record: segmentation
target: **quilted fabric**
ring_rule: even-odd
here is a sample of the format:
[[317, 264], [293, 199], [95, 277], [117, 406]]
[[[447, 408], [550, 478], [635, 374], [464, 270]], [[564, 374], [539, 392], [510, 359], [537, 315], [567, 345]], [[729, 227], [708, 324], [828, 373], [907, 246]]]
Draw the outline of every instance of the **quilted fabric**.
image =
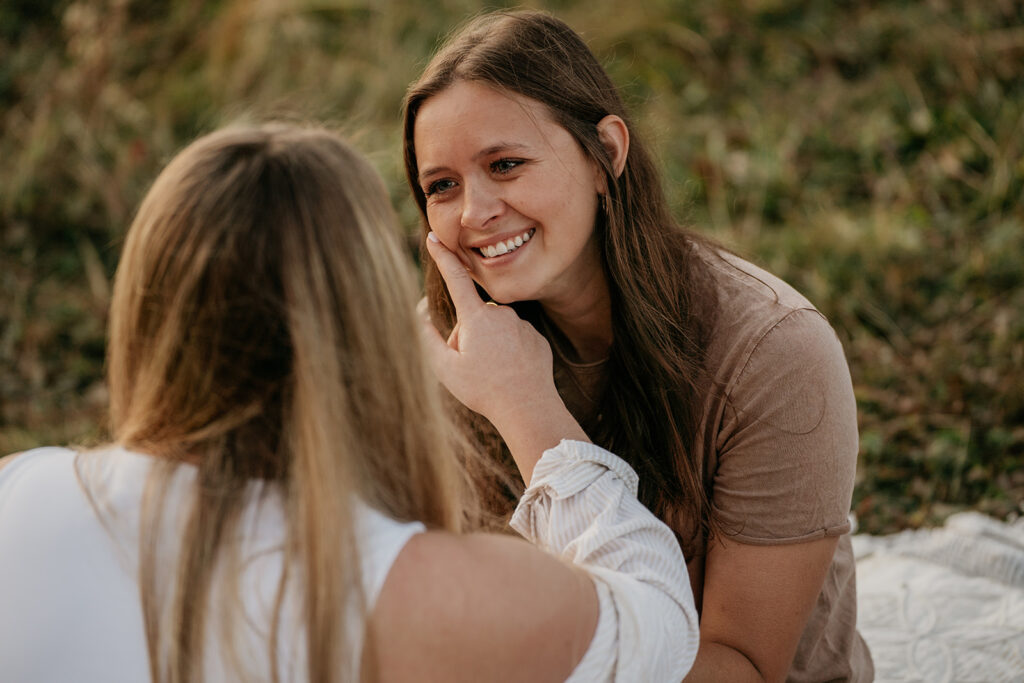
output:
[[1024, 518], [1006, 524], [976, 513], [961, 513], [950, 517], [942, 528], [911, 531], [881, 537], [854, 535], [853, 541], [857, 564], [858, 600], [858, 628], [869, 645], [875, 664], [877, 682], [966, 683], [1024, 682]]

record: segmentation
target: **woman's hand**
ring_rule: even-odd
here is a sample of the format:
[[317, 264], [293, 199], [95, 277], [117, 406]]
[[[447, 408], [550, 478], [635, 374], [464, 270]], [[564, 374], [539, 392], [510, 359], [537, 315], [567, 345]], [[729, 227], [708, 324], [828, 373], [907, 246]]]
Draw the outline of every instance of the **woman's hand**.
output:
[[430, 233], [427, 248], [447, 286], [456, 311], [457, 321], [448, 339], [443, 339], [430, 320], [425, 301], [421, 301], [418, 309], [422, 322], [422, 337], [427, 356], [441, 382], [462, 403], [492, 422], [508, 445], [528, 484], [534, 465], [545, 449], [555, 446], [562, 439], [588, 440], [582, 429], [565, 407], [554, 386], [551, 349], [546, 339], [508, 307], [486, 303], [481, 299], [469, 274], [458, 258]]
[[505, 415], [522, 407], [524, 403], [542, 397], [557, 397], [552, 372], [552, 353], [547, 340], [528, 323], [520, 319], [511, 307], [487, 304], [481, 299], [468, 272], [456, 256], [441, 243], [428, 238], [427, 247], [449, 290], [457, 315], [455, 327], [445, 343], [427, 316], [425, 300], [420, 302], [419, 310], [424, 324], [424, 339], [428, 357], [440, 380], [460, 402], [496, 423]]

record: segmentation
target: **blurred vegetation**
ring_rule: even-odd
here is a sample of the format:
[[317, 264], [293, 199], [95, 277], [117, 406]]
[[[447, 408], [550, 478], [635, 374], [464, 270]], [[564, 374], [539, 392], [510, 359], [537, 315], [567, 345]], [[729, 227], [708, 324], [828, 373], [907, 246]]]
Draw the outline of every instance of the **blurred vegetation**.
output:
[[[527, 5], [549, 8], [582, 32], [626, 93], [641, 132], [659, 149], [673, 205], [682, 217], [798, 286], [832, 320], [848, 353], [860, 410], [862, 446], [855, 505], [863, 530], [877, 533], [938, 522], [951, 511], [971, 507], [1003, 518], [1024, 511], [1024, 5], [1014, 0], [839, 1], [831, 3], [791, 0], [665, 0], [639, 3], [555, 0]], [[157, 2], [124, 0], [6, 0], [0, 7], [0, 453], [46, 444], [102, 439], [106, 395], [102, 381], [105, 315], [120, 240], [145, 189], [168, 158], [190, 139], [227, 121], [272, 115], [322, 119], [347, 130], [385, 176], [405, 225], [417, 222], [401, 174], [399, 116], [401, 95], [445, 32], [484, 5], [466, 0], [240, 0]]]

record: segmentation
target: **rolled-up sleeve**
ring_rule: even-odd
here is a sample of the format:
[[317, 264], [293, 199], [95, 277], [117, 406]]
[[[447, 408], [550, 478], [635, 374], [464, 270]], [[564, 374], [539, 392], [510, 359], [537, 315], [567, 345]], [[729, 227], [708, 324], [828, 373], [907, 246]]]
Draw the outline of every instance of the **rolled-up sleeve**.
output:
[[510, 524], [535, 545], [585, 569], [594, 581], [600, 604], [599, 621], [590, 645], [569, 681], [678, 682], [687, 674], [695, 658], [699, 643], [698, 620], [683, 556], [672, 532], [636, 499], [637, 475], [623, 460], [594, 444], [566, 440], [545, 452], [535, 467], [531, 484], [523, 495]]

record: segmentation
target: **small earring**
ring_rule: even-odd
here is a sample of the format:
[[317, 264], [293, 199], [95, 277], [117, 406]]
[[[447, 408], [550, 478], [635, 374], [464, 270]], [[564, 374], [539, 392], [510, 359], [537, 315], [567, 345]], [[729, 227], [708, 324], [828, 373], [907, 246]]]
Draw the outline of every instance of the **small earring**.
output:
[[599, 194], [600, 207], [603, 213], [608, 214], [608, 196], [604, 192]]

